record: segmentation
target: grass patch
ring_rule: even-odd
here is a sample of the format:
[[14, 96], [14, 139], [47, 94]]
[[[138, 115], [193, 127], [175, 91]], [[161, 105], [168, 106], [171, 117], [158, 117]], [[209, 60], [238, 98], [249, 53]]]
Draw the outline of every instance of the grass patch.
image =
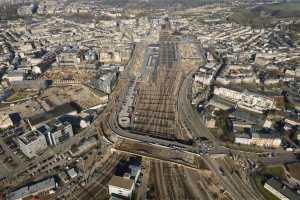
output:
[[248, 145], [238, 144], [228, 143], [228, 142], [223, 145], [226, 147], [232, 149], [243, 151], [250, 152], [261, 153], [265, 151], [265, 149], [261, 148], [262, 147]]
[[22, 96], [14, 95], [10, 97], [6, 100], [9, 102], [12, 102], [24, 99], [25, 97], [26, 99], [26, 96]]
[[17, 92], [16, 92], [12, 95], [5, 101], [9, 102], [13, 102], [16, 101], [21, 100], [34, 95], [35, 94], [37, 93], [35, 92], [23, 92], [19, 91]]
[[262, 171], [263, 174], [276, 177], [281, 178], [279, 179], [284, 180], [286, 179], [286, 175], [284, 170], [282, 166], [277, 166], [273, 167], [265, 167]]
[[1, 103], [0, 104], [0, 108], [4, 108], [9, 106], [9, 104]]
[[255, 183], [258, 189], [267, 200], [279, 200], [279, 198], [278, 198], [270, 192], [264, 188], [263, 183], [262, 177], [258, 176], [255, 176]]

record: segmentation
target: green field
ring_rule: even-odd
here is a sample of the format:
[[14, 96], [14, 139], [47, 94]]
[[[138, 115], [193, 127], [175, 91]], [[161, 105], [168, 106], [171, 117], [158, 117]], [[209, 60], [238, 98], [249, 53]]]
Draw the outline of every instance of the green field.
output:
[[275, 196], [270, 192], [264, 188], [262, 180], [262, 177], [258, 176], [256, 176], [255, 179], [255, 183], [258, 189], [267, 200], [278, 200], [280, 199]]
[[6, 101], [8, 102], [12, 102], [21, 100], [27, 98], [36, 94], [36, 92], [28, 91], [16, 91], [18, 92], [14, 92]]
[[283, 167], [279, 166], [275, 166], [273, 167], [267, 167], [262, 170], [262, 173], [266, 175], [277, 177], [281, 179], [282, 180], [286, 179], [286, 175], [284, 171]]
[[240, 144], [228, 143], [228, 142], [224, 144], [225, 147], [233, 149], [247, 152], [251, 152], [260, 153], [264, 152], [265, 149], [257, 146], [252, 146]]

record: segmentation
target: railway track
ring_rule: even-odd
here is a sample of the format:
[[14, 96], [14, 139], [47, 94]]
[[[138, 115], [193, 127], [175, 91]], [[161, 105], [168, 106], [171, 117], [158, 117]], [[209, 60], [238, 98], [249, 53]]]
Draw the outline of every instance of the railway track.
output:
[[180, 74], [178, 71], [178, 67], [176, 64], [176, 50], [174, 36], [167, 31], [162, 31], [160, 37], [159, 62], [159, 67], [155, 69], [156, 75], [156, 79], [150, 79], [146, 82], [141, 83], [138, 95], [136, 98], [136, 103], [133, 118], [133, 127], [135, 132], [146, 133], [151, 136], [156, 137], [170, 139], [170, 138], [175, 139], [178, 135], [178, 130], [176, 120], [176, 96], [178, 84], [174, 84]]
[[261, 199], [261, 196], [255, 192], [252, 188], [253, 187], [249, 187], [249, 185], [244, 182], [233, 170], [228, 163], [224, 160], [221, 161], [222, 166], [224, 166], [224, 170], [227, 175], [226, 176], [232, 184], [232, 186], [236, 188], [237, 190], [237, 191], [242, 189], [244, 191], [241, 195], [245, 198], [243, 199]]
[[177, 188], [182, 188], [182, 195], [181, 193], [182, 199], [190, 199], [188, 200], [196, 199], [196, 198], [193, 194], [193, 193], [190, 188], [188, 184], [187, 185], [187, 180], [184, 174], [184, 168], [176, 165], [174, 167], [174, 172], [176, 175], [176, 180], [179, 187]]
[[[127, 157], [124, 155], [119, 155], [115, 154], [106, 162], [105, 162], [101, 169], [101, 173], [99, 174], [97, 178], [96, 178], [90, 182], [85, 186], [81, 187], [81, 190], [80, 190], [73, 195], [72, 199], [76, 200], [80, 199], [85, 200], [99, 200], [99, 195], [100, 190], [102, 192], [106, 190], [107, 184], [113, 175], [114, 170], [116, 166], [121, 159], [125, 159]], [[100, 194], [103, 195], [103, 193]]]
[[188, 186], [186, 178], [183, 173], [183, 168], [176, 165], [171, 165], [167, 163], [158, 162], [155, 162], [151, 163], [151, 174], [153, 174], [152, 179], [152, 184], [154, 184], [155, 199], [164, 200], [183, 200], [181, 199], [192, 200], [197, 199], [192, 193]]

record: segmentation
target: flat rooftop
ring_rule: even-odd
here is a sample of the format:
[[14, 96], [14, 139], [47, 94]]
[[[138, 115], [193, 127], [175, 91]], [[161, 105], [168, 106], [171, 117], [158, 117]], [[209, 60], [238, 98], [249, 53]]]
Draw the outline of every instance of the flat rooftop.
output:
[[128, 189], [126, 190], [131, 190], [132, 186], [133, 188], [134, 182], [134, 181], [130, 179], [128, 179], [121, 177], [117, 176], [113, 176], [110, 181], [109, 184], [109, 185], [121, 188]]
[[39, 131], [35, 130], [29, 132], [22, 134], [24, 135], [22, 135], [17, 138], [23, 142], [23, 143], [27, 145], [28, 144], [38, 139], [41, 135], [41, 133]]
[[39, 193], [48, 190], [52, 190], [50, 189], [56, 188], [57, 184], [54, 177], [49, 177], [49, 178], [42, 180], [38, 182], [32, 183], [24, 186], [12, 192], [7, 195], [7, 199], [10, 200], [22, 199]]

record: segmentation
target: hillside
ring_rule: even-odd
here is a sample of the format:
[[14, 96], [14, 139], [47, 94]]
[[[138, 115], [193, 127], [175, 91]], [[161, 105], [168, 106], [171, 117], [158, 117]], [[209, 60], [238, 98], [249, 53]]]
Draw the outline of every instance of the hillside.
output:
[[235, 10], [233, 15], [229, 17], [229, 20], [242, 24], [246, 25], [257, 26], [272, 26], [278, 19], [285, 18], [300, 18], [300, 2], [291, 2], [287, 3], [281, 3], [269, 5], [262, 5], [250, 8], [240, 8]]
[[290, 3], [284, 3], [269, 5], [263, 6], [259, 6], [251, 10], [255, 11], [254, 12], [262, 14], [264, 11], [266, 15], [279, 18], [285, 18], [296, 17], [300, 17], [300, 2], [292, 2]]
[[148, 7], [155, 8], [160, 8], [177, 7], [181, 7], [188, 8], [200, 6], [215, 3], [213, 2], [218, 2], [221, 0], [212, 0], [208, 1], [204, 0], [121, 0], [123, 1], [117, 0], [105, 0], [101, 3], [108, 5], [120, 7], [126, 7], [145, 8], [150, 8]]

